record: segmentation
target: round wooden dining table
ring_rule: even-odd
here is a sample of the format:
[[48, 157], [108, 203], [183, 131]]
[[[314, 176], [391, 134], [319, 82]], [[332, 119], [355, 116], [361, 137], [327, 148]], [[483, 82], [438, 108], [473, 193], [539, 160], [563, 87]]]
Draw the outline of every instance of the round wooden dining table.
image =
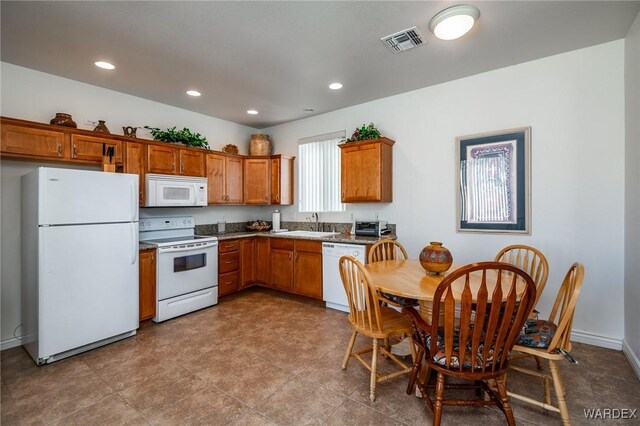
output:
[[[441, 281], [454, 270], [463, 265], [454, 263], [448, 271], [441, 274], [432, 274], [425, 271], [418, 260], [386, 260], [372, 263], [365, 265], [374, 285], [379, 291], [407, 298], [415, 299], [419, 301], [421, 315], [426, 322], [431, 324], [433, 299], [436, 290]], [[482, 282], [482, 271], [470, 273], [470, 287], [475, 295]], [[489, 269], [486, 273], [486, 281], [487, 291], [492, 294], [497, 281], [496, 273]], [[452, 285], [454, 299], [460, 300], [465, 283], [461, 281]], [[506, 298], [510, 283], [510, 279], [502, 279], [503, 294]], [[525, 284], [521, 281], [517, 287], [518, 292], [523, 291]]]

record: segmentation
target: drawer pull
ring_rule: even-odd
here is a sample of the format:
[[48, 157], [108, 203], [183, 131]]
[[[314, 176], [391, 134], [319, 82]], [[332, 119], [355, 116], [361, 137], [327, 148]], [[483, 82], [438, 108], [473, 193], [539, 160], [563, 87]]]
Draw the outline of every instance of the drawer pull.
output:
[[233, 281], [228, 281], [224, 283], [227, 285], [233, 284]]
[[235, 261], [231, 261], [233, 260], [229, 261], [225, 261], [225, 264], [228, 264], [235, 263]]
[[225, 248], [231, 248], [235, 247], [235, 244], [229, 244], [225, 245]]

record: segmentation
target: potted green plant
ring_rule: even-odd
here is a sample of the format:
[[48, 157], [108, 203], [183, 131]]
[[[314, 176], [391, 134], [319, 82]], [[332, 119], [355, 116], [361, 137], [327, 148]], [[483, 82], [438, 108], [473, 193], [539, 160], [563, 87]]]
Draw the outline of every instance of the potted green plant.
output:
[[373, 123], [371, 123], [368, 125], [363, 124], [360, 128], [356, 128], [354, 132], [350, 138], [344, 142], [353, 142], [380, 138], [381, 135], [379, 130], [375, 127]]
[[206, 149], [210, 149], [207, 139], [198, 133], [193, 132], [187, 128], [183, 128], [182, 130], [178, 130], [175, 126], [164, 131], [158, 128], [154, 128], [149, 126], [143, 126], [150, 131], [154, 139], [154, 140], [182, 144], [186, 146]]

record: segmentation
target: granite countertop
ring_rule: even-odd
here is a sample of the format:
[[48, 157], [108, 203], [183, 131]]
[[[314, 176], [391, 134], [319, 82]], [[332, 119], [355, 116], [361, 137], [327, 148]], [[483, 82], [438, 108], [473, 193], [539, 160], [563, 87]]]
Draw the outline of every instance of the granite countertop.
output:
[[[245, 232], [240, 232], [210, 235], [217, 237], [219, 241], [222, 241], [241, 238], [258, 237], [297, 239], [317, 241], [328, 242], [366, 245], [371, 245], [381, 240], [389, 239], [394, 240], [398, 237], [394, 235], [387, 235], [380, 237], [372, 237], [338, 234], [330, 236], [320, 237], [292, 235], [287, 235], [286, 233], [252, 232], [249, 231]], [[151, 243], [139, 242], [139, 250], [156, 249], [158, 245]]]
[[240, 238], [257, 237], [282, 238], [291, 239], [300, 239], [326, 242], [345, 243], [367, 245], [371, 245], [381, 240], [388, 239], [396, 240], [396, 235], [387, 235], [380, 237], [372, 237], [349, 235], [343, 233], [330, 236], [321, 237], [290, 235], [286, 233], [254, 232], [237, 232], [235, 233], [229, 233], [213, 235], [215, 236], [221, 241]]

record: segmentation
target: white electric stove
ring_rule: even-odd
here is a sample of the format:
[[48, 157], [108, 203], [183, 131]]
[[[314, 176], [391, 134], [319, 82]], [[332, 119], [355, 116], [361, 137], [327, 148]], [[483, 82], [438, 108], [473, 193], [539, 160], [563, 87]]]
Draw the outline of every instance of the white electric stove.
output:
[[218, 298], [218, 242], [216, 237], [195, 235], [195, 225], [193, 217], [186, 216], [182, 217], [144, 218], [139, 221], [139, 238], [141, 243], [150, 243], [157, 246], [156, 280], [156, 315], [152, 321], [159, 322], [217, 304]]

